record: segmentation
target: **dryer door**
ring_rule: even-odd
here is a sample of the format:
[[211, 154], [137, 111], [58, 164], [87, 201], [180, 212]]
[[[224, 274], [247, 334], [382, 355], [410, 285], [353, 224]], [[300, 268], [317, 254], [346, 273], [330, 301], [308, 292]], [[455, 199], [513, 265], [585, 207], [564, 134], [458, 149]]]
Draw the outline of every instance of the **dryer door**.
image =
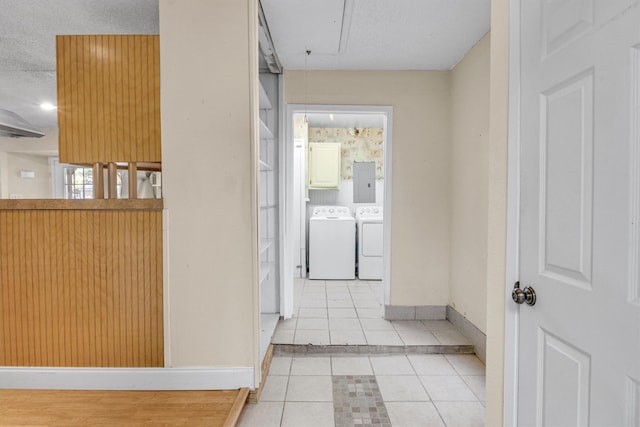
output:
[[383, 226], [382, 222], [365, 222], [362, 224], [361, 235], [361, 252], [363, 256], [372, 257], [383, 257]]

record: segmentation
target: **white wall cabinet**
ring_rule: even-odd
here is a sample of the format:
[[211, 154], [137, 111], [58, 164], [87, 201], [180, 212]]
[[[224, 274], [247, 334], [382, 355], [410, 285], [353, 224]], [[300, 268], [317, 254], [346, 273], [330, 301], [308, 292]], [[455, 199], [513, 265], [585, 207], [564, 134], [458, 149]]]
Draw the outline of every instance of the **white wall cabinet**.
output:
[[341, 143], [309, 143], [309, 189], [338, 189], [340, 185], [341, 165]]

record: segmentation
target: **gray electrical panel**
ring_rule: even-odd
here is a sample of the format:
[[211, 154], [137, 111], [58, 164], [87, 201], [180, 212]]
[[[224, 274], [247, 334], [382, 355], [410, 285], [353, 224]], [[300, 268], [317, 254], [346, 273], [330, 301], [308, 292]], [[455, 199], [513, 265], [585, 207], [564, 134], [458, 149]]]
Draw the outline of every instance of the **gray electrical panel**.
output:
[[353, 162], [353, 203], [375, 203], [375, 187], [376, 183], [375, 176], [375, 162]]

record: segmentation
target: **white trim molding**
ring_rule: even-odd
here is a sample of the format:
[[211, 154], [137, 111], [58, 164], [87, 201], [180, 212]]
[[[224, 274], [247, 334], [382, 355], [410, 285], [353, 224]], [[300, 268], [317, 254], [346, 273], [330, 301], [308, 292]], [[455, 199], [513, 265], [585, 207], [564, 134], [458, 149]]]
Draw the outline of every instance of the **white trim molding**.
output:
[[1, 367], [0, 372], [0, 389], [46, 389], [69, 390], [228, 390], [246, 387], [254, 389], [254, 368], [224, 368], [218, 369], [196, 368], [25, 368]]
[[632, 79], [631, 108], [631, 112], [632, 116], [630, 169], [631, 203], [630, 221], [631, 227], [630, 257], [629, 286], [628, 299], [630, 303], [640, 305], [640, 226], [637, 224], [640, 219], [640, 44], [632, 46], [631, 53]]
[[504, 427], [514, 427], [518, 425], [518, 405], [519, 321], [519, 306], [511, 302], [511, 293], [513, 285], [519, 278], [520, 196], [520, 22], [520, 0], [509, 0], [509, 42], [508, 125], [507, 214], [507, 226], [505, 288], [505, 313], [504, 384], [504, 414]]
[[260, 145], [259, 86], [259, 38], [258, 34], [259, 22], [258, 1], [248, 0], [248, 35], [249, 65], [248, 72], [250, 107], [249, 113], [250, 145], [250, 156], [251, 166], [250, 181], [251, 195], [250, 199], [251, 209], [251, 262], [252, 284], [253, 328], [252, 333], [253, 337], [254, 383], [261, 383], [261, 367], [262, 363], [260, 346], [261, 340], [261, 319], [260, 276], [259, 272], [260, 264], [259, 233], [259, 214], [260, 168], [259, 161]]

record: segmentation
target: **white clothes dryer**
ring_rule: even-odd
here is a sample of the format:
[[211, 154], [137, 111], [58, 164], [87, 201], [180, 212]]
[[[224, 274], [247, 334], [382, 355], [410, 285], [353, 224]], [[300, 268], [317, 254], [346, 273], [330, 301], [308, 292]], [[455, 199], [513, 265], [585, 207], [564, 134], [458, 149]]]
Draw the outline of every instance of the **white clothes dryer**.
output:
[[309, 220], [309, 279], [338, 280], [355, 280], [356, 234], [355, 220], [348, 207], [338, 206], [317, 206], [312, 209], [312, 214]]
[[357, 207], [356, 212], [358, 239], [358, 278], [364, 280], [382, 280], [384, 271], [383, 255], [384, 251], [383, 226], [383, 209], [379, 206], [370, 206], [368, 207]]

